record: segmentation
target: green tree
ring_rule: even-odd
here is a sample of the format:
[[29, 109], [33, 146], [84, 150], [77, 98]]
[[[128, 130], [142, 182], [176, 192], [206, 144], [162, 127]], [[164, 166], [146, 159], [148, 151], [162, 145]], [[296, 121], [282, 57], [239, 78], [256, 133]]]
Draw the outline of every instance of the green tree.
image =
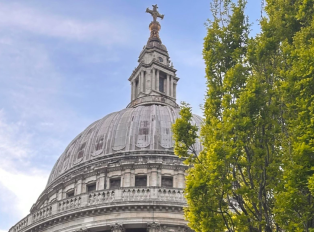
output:
[[[279, 79], [273, 74], [277, 69], [277, 56], [281, 57], [278, 50], [279, 42], [273, 38], [269, 38], [267, 34], [262, 34], [253, 39], [248, 38], [249, 25], [244, 14], [245, 1], [239, 0], [236, 4], [226, 1], [213, 1], [212, 8], [214, 20], [209, 22], [207, 35], [205, 38], [203, 54], [206, 65], [207, 91], [204, 107], [204, 124], [201, 129], [201, 138], [203, 149], [196, 159], [187, 159], [187, 163], [193, 166], [189, 169], [186, 184], [186, 196], [188, 204], [185, 214], [191, 228], [198, 231], [279, 231], [279, 227], [274, 220], [274, 191], [280, 180], [282, 175], [281, 167], [282, 151], [280, 144], [281, 139], [280, 100], [278, 86]], [[182, 133], [183, 129], [191, 126], [189, 117], [183, 117], [173, 125], [174, 137], [176, 141], [175, 148], [175, 153], [182, 157], [194, 157], [198, 154], [192, 154], [191, 141], [186, 137], [196, 139], [189, 133]], [[189, 107], [185, 105], [183, 111], [192, 111]]]
[[267, 4], [266, 10], [269, 20], [265, 20], [262, 30], [267, 31], [272, 27], [273, 37], [277, 37], [277, 42], [281, 56], [278, 60], [279, 64], [277, 70], [273, 73], [281, 79], [279, 87], [282, 98], [282, 133], [281, 146], [284, 154], [282, 166], [283, 173], [283, 177], [279, 186], [276, 190], [275, 197], [276, 198], [274, 211], [276, 216], [276, 221], [280, 224], [282, 228], [288, 231], [314, 231], [314, 201], [313, 197], [314, 191], [314, 95], [314, 17], [314, 1], [310, 0], [269, 0]]

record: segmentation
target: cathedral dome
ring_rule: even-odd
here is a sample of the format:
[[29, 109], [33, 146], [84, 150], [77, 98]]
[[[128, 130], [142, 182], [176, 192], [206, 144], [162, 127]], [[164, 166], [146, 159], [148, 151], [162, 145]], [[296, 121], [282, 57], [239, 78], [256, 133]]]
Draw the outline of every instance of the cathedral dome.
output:
[[[153, 16], [153, 20], [150, 25], [150, 38], [139, 57], [137, 66], [128, 79], [131, 85], [131, 100], [126, 109], [112, 113], [93, 123], [71, 141], [53, 167], [46, 187], [32, 207], [29, 214], [12, 227], [9, 232], [148, 232], [191, 232], [183, 215], [183, 208], [187, 205], [184, 197], [185, 175], [188, 168], [183, 162], [185, 160], [174, 155], [174, 144], [171, 126], [179, 116], [180, 109], [176, 101], [176, 88], [179, 80], [166, 48], [161, 42], [159, 35], [160, 25], [156, 19], [165, 17], [157, 11], [157, 5], [153, 5], [153, 10], [145, 10]], [[194, 114], [190, 122], [199, 127], [203, 119]], [[197, 153], [202, 149], [198, 140], [194, 146]]]
[[[127, 108], [117, 112], [112, 113], [93, 123], [89, 126], [74, 139], [71, 142], [57, 161], [50, 175], [47, 186], [65, 174], [94, 160], [115, 158], [113, 157], [129, 156], [133, 153], [143, 152], [149, 154], [154, 154], [162, 152], [172, 155], [174, 142], [172, 138], [171, 126], [179, 116], [179, 108], [168, 106], [157, 105], [140, 106], [133, 108]], [[200, 116], [194, 115], [191, 122], [199, 127], [202, 120]], [[196, 146], [199, 150], [200, 146], [198, 143]]]

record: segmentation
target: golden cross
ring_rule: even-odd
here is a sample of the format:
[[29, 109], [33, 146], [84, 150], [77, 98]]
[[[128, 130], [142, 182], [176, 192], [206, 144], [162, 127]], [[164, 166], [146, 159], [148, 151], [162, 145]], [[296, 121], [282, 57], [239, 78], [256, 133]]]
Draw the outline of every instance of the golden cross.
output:
[[158, 17], [162, 19], [163, 19], [164, 15], [159, 14], [159, 12], [157, 10], [158, 7], [157, 4], [155, 5], [151, 5], [153, 6], [153, 10], [151, 10], [148, 8], [147, 7], [146, 12], [151, 14], [153, 18], [153, 21], [156, 22], [157, 18]]

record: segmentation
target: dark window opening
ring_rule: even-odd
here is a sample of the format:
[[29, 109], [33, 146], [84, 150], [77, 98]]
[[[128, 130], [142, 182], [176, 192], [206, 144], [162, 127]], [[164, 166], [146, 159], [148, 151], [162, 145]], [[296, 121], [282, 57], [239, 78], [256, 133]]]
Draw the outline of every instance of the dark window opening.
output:
[[147, 176], [136, 176], [135, 179], [135, 186], [138, 187], [146, 187], [147, 185]]
[[91, 184], [87, 185], [87, 192], [91, 192], [96, 190], [96, 183]]
[[121, 187], [121, 178], [114, 178], [110, 179], [110, 189], [116, 189]]
[[172, 188], [173, 186], [173, 177], [167, 176], [162, 176], [161, 186], [164, 187]]
[[69, 198], [74, 196], [74, 190], [66, 193], [66, 197]]
[[164, 92], [164, 78], [160, 77], [159, 80], [159, 90], [160, 92]]

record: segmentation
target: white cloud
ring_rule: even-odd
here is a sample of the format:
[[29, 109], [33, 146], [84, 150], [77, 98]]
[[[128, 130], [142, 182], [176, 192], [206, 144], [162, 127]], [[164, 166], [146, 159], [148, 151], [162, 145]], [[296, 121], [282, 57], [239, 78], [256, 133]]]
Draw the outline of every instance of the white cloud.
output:
[[[28, 214], [32, 204], [36, 202], [37, 198], [44, 189], [47, 180], [48, 174], [42, 171], [34, 169], [29, 173], [12, 172], [12, 170], [9, 172], [0, 167], [0, 184], [9, 191], [13, 195], [0, 194], [2, 201], [7, 202], [11, 202], [10, 207], [6, 209], [8, 213], [21, 218], [24, 217]], [[14, 197], [14, 201], [8, 201]]]
[[19, 121], [15, 122], [9, 122], [6, 118], [3, 108], [0, 112], [0, 191], [0, 200], [1, 204], [0, 211], [0, 215], [5, 215], [17, 221], [21, 219], [27, 215], [33, 203], [35, 203], [37, 198], [44, 189], [48, 176], [48, 172], [34, 167], [30, 167], [30, 160], [35, 153], [32, 148], [31, 140], [33, 139], [33, 135], [27, 132], [24, 123]]
[[126, 42], [130, 32], [124, 22], [122, 21], [110, 19], [99, 21], [85, 22], [75, 19], [67, 18], [63, 16], [54, 15], [21, 5], [22, 4], [0, 3], [0, 28], [13, 28], [47, 36], [73, 40], [96, 42], [106, 45], [119, 44]]

